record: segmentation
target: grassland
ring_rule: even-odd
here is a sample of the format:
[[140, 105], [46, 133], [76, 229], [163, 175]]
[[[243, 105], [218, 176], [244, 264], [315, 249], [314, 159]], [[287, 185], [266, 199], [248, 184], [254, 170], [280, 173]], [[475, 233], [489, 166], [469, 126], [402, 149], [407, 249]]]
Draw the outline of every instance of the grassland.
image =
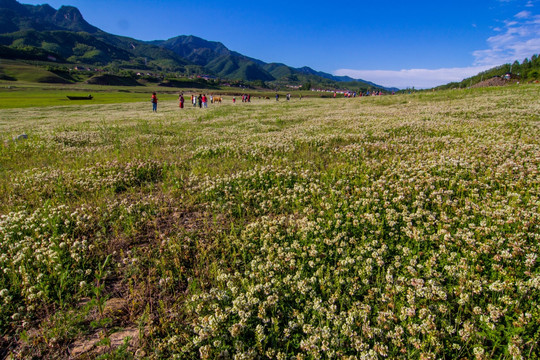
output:
[[[27, 107], [26, 103], [0, 109], [0, 274], [0, 355], [14, 358], [71, 358], [286, 359], [514, 359], [539, 357], [540, 317], [540, 211], [540, 86], [521, 86], [349, 99], [258, 100], [212, 105], [207, 109], [179, 108], [175, 100], [163, 98], [155, 115], [145, 94], [144, 102], [87, 104]], [[11, 140], [24, 132], [28, 140]]]
[[[74, 105], [72, 101], [67, 98], [67, 96], [83, 96], [92, 95], [94, 98], [86, 103], [90, 104], [112, 104], [148, 101], [150, 95], [152, 90], [147, 88], [136, 90], [127, 90], [123, 87], [113, 88], [102, 86], [93, 86], [87, 85], [80, 87], [71, 85], [60, 87], [58, 85], [50, 86], [22, 86], [18, 85], [10, 85], [0, 88], [0, 95], [2, 99], [0, 103], [0, 109], [13, 109], [43, 107], [58, 106], [70, 106]], [[162, 100], [169, 100], [176, 99], [179, 95], [167, 94], [161, 94]], [[75, 106], [82, 105], [77, 103]]]

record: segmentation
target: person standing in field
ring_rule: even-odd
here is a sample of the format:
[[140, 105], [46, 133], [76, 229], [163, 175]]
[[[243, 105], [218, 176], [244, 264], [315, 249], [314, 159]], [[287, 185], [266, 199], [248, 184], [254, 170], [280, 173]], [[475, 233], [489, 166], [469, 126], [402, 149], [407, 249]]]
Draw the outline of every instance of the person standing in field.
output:
[[153, 92], [152, 97], [151, 95], [151, 99], [153, 110], [153, 112], [157, 112], [157, 105], [158, 101], [157, 97], [156, 92]]
[[198, 103], [199, 108], [202, 108], [202, 94], [199, 94], [198, 99], [197, 97]]
[[183, 94], [180, 94], [179, 97], [179, 106], [182, 110], [184, 107], [184, 99]]
[[203, 107], [206, 108], [208, 107], [208, 100], [206, 94], [203, 94], [202, 99]]

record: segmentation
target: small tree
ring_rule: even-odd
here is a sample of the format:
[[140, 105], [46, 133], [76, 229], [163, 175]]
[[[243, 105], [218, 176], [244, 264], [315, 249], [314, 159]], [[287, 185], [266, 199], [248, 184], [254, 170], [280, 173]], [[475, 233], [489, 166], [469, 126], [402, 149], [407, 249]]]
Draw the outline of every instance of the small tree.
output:
[[304, 83], [301, 87], [300, 89], [303, 90], [311, 90], [312, 86], [311, 82], [306, 82], [308, 83]]
[[540, 71], [536, 69], [532, 70], [527, 74], [527, 77], [528, 79], [537, 80], [540, 78]]

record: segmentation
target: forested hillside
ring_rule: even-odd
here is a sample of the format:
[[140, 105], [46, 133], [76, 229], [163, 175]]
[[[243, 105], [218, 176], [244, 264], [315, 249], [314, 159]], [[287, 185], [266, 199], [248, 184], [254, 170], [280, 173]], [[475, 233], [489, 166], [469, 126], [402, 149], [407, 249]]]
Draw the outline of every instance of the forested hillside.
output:
[[521, 63], [517, 61], [499, 66], [480, 73], [472, 77], [467, 78], [459, 82], [453, 82], [436, 88], [439, 89], [447, 89], [468, 87], [476, 85], [482, 82], [495, 77], [503, 77], [508, 74], [507, 79], [509, 80], [528, 82], [535, 81], [540, 79], [540, 59], [538, 53], [529, 58], [524, 59]]

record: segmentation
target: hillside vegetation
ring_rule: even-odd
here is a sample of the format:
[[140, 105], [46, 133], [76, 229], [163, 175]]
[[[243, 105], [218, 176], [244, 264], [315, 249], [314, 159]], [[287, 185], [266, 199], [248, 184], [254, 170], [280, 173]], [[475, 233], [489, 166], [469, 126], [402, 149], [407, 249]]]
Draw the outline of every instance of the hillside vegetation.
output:
[[0, 109], [0, 116], [0, 280], [0, 358], [66, 358], [289, 359], [333, 358], [346, 359], [514, 359], [539, 357], [540, 287], [539, 243], [540, 225], [540, 88], [537, 84], [348, 99], [258, 100], [233, 105], [230, 96], [206, 109], [179, 108], [175, 99], [160, 101], [156, 115], [151, 112], [150, 102]]
[[510, 63], [499, 66], [480, 73], [472, 77], [467, 78], [459, 82], [450, 83], [436, 88], [441, 90], [446, 89], [462, 88], [476, 85], [484, 81], [495, 77], [502, 78], [509, 73], [510, 77], [510, 80], [516, 81], [529, 82], [540, 80], [540, 59], [537, 53], [530, 58], [531, 59], [526, 58], [521, 63], [517, 60], [511, 64]]
[[49, 83], [66, 84], [72, 82], [67, 79], [56, 74], [41, 67], [37, 67], [32, 65], [17, 61], [1, 60], [0, 63], [0, 80], [13, 81], [21, 81], [35, 83]]

